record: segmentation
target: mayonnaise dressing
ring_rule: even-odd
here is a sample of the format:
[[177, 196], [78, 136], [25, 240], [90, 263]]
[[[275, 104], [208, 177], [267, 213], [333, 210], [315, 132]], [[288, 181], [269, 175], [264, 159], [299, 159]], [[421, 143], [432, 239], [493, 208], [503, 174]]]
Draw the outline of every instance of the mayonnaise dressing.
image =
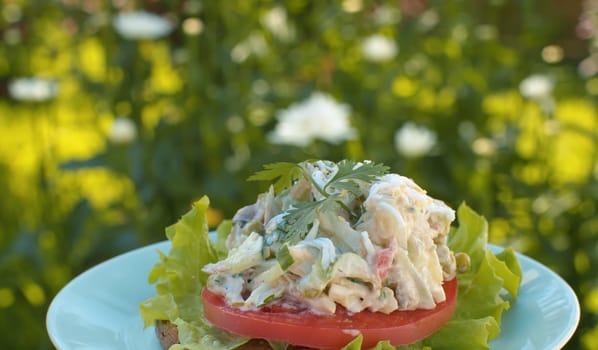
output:
[[[274, 197], [272, 190], [260, 196], [256, 204], [241, 209], [233, 228], [234, 239], [228, 239], [230, 252], [227, 258], [217, 263], [206, 265], [203, 270], [211, 275], [208, 281], [208, 289], [223, 295], [231, 304], [240, 305], [242, 309], [257, 309], [270, 302], [278, 302], [290, 307], [307, 308], [318, 314], [334, 314], [337, 305], [341, 305], [350, 312], [370, 311], [388, 313], [398, 310], [430, 309], [446, 299], [442, 286], [444, 281], [453, 278], [456, 272], [455, 258], [447, 246], [447, 237], [455, 212], [444, 203], [431, 197], [411, 179], [395, 174], [387, 174], [370, 183], [359, 183], [361, 196], [341, 191], [336, 193], [346, 207], [360, 208], [360, 217], [352, 222], [344, 212], [318, 212], [304, 240], [293, 244], [284, 241], [285, 212], [297, 202], [324, 198], [308, 181], [300, 180], [287, 190]], [[323, 189], [337, 171], [336, 164], [328, 162], [316, 162], [305, 167], [316, 185]], [[279, 263], [284, 260], [293, 262], [290, 266], [281, 267]], [[288, 255], [281, 260], [280, 254]]]

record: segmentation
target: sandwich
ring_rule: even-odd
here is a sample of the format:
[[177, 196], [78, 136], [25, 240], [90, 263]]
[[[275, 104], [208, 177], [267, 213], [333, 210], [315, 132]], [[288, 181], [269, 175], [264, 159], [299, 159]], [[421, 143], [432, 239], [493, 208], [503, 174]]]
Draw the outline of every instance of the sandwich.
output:
[[443, 348], [482, 349], [499, 333], [501, 314], [515, 300], [521, 278], [521, 270], [514, 252], [509, 248], [495, 255], [487, 247], [487, 225], [485, 220], [464, 204], [456, 212], [443, 202], [430, 196], [410, 178], [388, 172], [388, 167], [372, 162], [310, 160], [300, 163], [277, 163], [267, 165], [248, 180], [271, 182], [268, 190], [259, 195], [255, 203], [240, 208], [231, 220], [224, 221], [215, 232], [209, 232], [205, 216], [210, 201], [204, 196], [176, 223], [165, 230], [172, 247], [168, 254], [163, 253], [149, 275], [149, 282], [156, 285], [157, 295], [139, 305], [146, 326], [154, 325], [163, 349], [274, 349], [297, 348], [320, 349], [406, 349]]

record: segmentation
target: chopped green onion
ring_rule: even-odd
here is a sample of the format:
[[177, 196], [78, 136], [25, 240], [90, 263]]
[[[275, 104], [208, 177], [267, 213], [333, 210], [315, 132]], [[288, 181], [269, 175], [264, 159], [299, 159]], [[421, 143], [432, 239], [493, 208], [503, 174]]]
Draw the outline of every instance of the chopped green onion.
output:
[[263, 300], [258, 306], [258, 308], [262, 308], [262, 307], [279, 298], [280, 297], [274, 294], [270, 294], [265, 298]]
[[279, 264], [282, 270], [285, 271], [294, 263], [294, 260], [289, 251], [287, 243], [278, 250], [276, 257]]

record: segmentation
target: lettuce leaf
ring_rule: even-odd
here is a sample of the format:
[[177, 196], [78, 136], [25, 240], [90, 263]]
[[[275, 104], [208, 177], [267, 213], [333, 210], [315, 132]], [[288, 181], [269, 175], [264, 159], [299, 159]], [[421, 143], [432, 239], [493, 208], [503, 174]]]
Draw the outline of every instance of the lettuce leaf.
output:
[[226, 246], [226, 241], [232, 229], [232, 224], [233, 224], [232, 220], [223, 220], [219, 225], [216, 230], [215, 235], [211, 241], [215, 249], [218, 259], [216, 260], [221, 260], [227, 257], [228, 253], [228, 250]]
[[[156, 285], [157, 295], [140, 304], [140, 312], [146, 326], [152, 325], [155, 320], [169, 320], [177, 325], [182, 345], [173, 345], [170, 350], [204, 350], [211, 349], [222, 350], [233, 349], [247, 342], [247, 338], [236, 336], [211, 326], [203, 316], [203, 306], [200, 295], [207, 277], [200, 269], [206, 264], [224, 258], [227, 254], [224, 243], [232, 225], [229, 221], [223, 222], [212, 237], [209, 236], [206, 215], [210, 199], [203, 197], [193, 205], [192, 209], [175, 224], [166, 229], [166, 236], [173, 243], [169, 255], [159, 252], [159, 261], [150, 272], [149, 282]], [[488, 349], [490, 340], [499, 335], [502, 313], [510, 307], [510, 303], [516, 300], [522, 275], [521, 268], [513, 250], [508, 248], [495, 255], [487, 248], [488, 232], [487, 221], [463, 203], [457, 210], [458, 227], [452, 231], [449, 237], [449, 246], [453, 251], [467, 253], [471, 260], [471, 270], [459, 274], [459, 291], [455, 316], [433, 335], [415, 344], [395, 348], [387, 341], [380, 341], [372, 350], [431, 350], [456, 349], [469, 350]], [[362, 337], [358, 336], [341, 350], [360, 350], [362, 343]], [[276, 342], [276, 348], [284, 349], [287, 345]]]
[[[363, 337], [362, 335], [359, 335], [348, 344], [341, 349], [342, 350], [361, 350], [362, 347]], [[391, 345], [389, 341], [381, 341], [377, 343], [375, 347], [374, 347], [369, 350], [393, 350], [396, 348]]]
[[[153, 325], [156, 320], [168, 320], [177, 325], [181, 342], [186, 346], [174, 345], [171, 350], [183, 349], [196, 350], [219, 349], [233, 349], [244, 343], [249, 339], [236, 336], [211, 326], [203, 316], [203, 304], [200, 296], [208, 275], [201, 271], [202, 267], [207, 264], [218, 260], [220, 247], [214, 247], [210, 240], [206, 214], [209, 204], [209, 198], [205, 196], [193, 204], [192, 208], [176, 223], [166, 228], [166, 236], [171, 242], [171, 248], [168, 255], [158, 251], [160, 259], [150, 271], [148, 281], [155, 286], [157, 295], [139, 304], [140, 313], [144, 321], [145, 327]], [[220, 230], [226, 230], [226, 226]]]

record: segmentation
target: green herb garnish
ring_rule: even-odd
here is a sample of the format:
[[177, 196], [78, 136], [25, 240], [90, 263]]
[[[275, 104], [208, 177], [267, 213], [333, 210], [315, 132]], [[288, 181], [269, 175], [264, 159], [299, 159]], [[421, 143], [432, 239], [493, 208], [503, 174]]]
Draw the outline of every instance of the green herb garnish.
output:
[[346, 212], [350, 218], [355, 220], [359, 217], [342, 201], [339, 192], [346, 191], [357, 196], [360, 192], [360, 185], [369, 184], [388, 172], [389, 168], [385, 165], [368, 162], [359, 163], [352, 160], [342, 160], [336, 164], [336, 173], [323, 185], [315, 181], [308, 170], [308, 166], [319, 166], [314, 162], [307, 161], [297, 164], [285, 162], [275, 163], [265, 165], [263, 170], [256, 173], [247, 179], [251, 181], [273, 181], [274, 192], [279, 193], [293, 185], [299, 179], [304, 178], [310, 182], [314, 189], [324, 197], [323, 199], [296, 203], [287, 213], [285, 217], [286, 223], [284, 229], [286, 233], [284, 237], [287, 242], [296, 243], [304, 238], [319, 213], [336, 210], [340, 208]]
[[291, 187], [294, 182], [295, 181], [302, 176], [305, 176], [302, 167], [298, 164], [286, 162], [279, 162], [277, 163], [267, 164], [263, 166], [265, 170], [258, 171], [247, 179], [250, 181], [276, 181], [272, 184], [276, 193], [280, 193], [286, 188]]
[[360, 165], [357, 162], [349, 160], [344, 160], [336, 164], [338, 165], [338, 171], [332, 179], [328, 182], [324, 188], [325, 192], [328, 186], [338, 190], [346, 190], [358, 196], [361, 191], [359, 184], [355, 182], [356, 180], [371, 183], [384, 174], [388, 173], [389, 168], [382, 164], [376, 164], [372, 162], [365, 162]]
[[298, 202], [293, 208], [289, 209], [284, 218], [285, 218], [286, 223], [284, 227], [285, 232], [284, 239], [292, 244], [299, 242], [305, 237], [314, 221], [320, 212], [336, 210], [340, 204], [344, 204], [340, 200], [338, 195], [331, 195], [319, 201], [307, 202]]

